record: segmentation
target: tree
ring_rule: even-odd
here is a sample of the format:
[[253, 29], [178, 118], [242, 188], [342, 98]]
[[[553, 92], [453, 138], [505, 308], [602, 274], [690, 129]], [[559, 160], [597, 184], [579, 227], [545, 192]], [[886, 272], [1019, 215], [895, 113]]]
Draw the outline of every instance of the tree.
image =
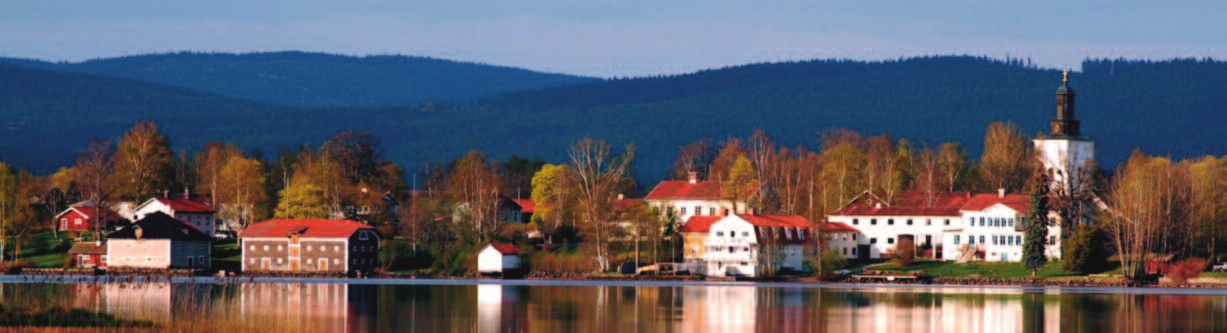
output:
[[1048, 198], [1050, 184], [1045, 174], [1040, 172], [1031, 194], [1030, 209], [1024, 222], [1025, 231], [1024, 236], [1024, 242], [1022, 250], [1023, 264], [1025, 268], [1031, 270], [1034, 278], [1038, 272], [1047, 262], [1046, 245], [1049, 232], [1049, 224], [1048, 215], [1049, 211]]
[[[110, 197], [117, 189], [115, 178], [111, 176], [115, 167], [115, 152], [114, 147], [110, 141], [94, 141], [89, 143], [86, 150], [78, 154], [73, 168], [76, 178], [76, 183], [80, 190], [82, 197], [98, 207], [108, 207]], [[96, 239], [101, 239], [103, 227], [101, 221], [91, 221], [95, 227]]]
[[158, 133], [158, 126], [153, 121], [139, 121], [120, 139], [115, 155], [115, 174], [119, 183], [119, 193], [144, 198], [152, 195], [160, 190], [168, 190], [173, 176], [173, 170], [174, 157], [167, 138]]
[[10, 167], [2, 162], [0, 162], [0, 263], [5, 262], [5, 250], [9, 244], [7, 241], [7, 231], [13, 228], [12, 225], [17, 223], [17, 206], [19, 206], [17, 195], [17, 180]]
[[457, 208], [461, 214], [457, 214], [470, 224], [480, 240], [487, 239], [496, 232], [500, 225], [499, 217], [497, 213], [499, 202], [500, 190], [503, 184], [503, 179], [499, 175], [494, 164], [489, 161], [484, 153], [479, 151], [471, 151], [455, 162], [451, 173], [447, 176], [448, 192], [451, 196], [451, 201], [461, 206]]
[[730, 200], [733, 204], [734, 213], [749, 211], [748, 207], [739, 207], [737, 202], [745, 201], [749, 204], [749, 199], [754, 195], [761, 183], [757, 178], [757, 173], [750, 160], [744, 156], [738, 156], [729, 172], [728, 177], [722, 184], [722, 191], [726, 200]]
[[962, 183], [962, 178], [966, 171], [968, 154], [963, 146], [958, 142], [948, 142], [941, 144], [939, 154], [938, 152], [939, 166], [942, 175], [948, 188], [947, 192], [954, 192], [957, 187]]
[[679, 147], [678, 156], [674, 163], [671, 167], [669, 173], [673, 179], [679, 180], [683, 180], [687, 179], [690, 172], [696, 172], [701, 179], [710, 179], [708, 171], [716, 154], [709, 140], [704, 139]]
[[853, 197], [867, 189], [862, 180], [867, 161], [866, 152], [861, 148], [862, 142], [860, 136], [854, 132], [843, 130], [842, 131], [828, 132], [824, 137], [823, 150], [820, 155], [821, 159], [823, 187], [829, 186], [834, 195], [823, 194], [823, 207], [840, 207]]
[[211, 193], [211, 206], [218, 207], [218, 195], [217, 190], [220, 185], [222, 168], [224, 168], [232, 156], [242, 155], [242, 151], [238, 147], [228, 144], [220, 142], [211, 142], [206, 144], [204, 151], [199, 153], [195, 158], [197, 178], [198, 178], [196, 191]]
[[341, 175], [354, 183], [369, 183], [371, 179], [380, 176], [378, 167], [384, 159], [381, 151], [377, 147], [381, 141], [369, 132], [360, 132], [349, 130], [335, 134], [326, 146], [330, 155], [338, 162]]
[[562, 226], [564, 222], [573, 219], [573, 203], [574, 183], [569, 181], [573, 176], [569, 167], [565, 165], [558, 165], [546, 164], [532, 177], [532, 193], [531, 197], [535, 206], [535, 210], [532, 216], [532, 222], [537, 223], [546, 239], [546, 243], [553, 243], [553, 234]]
[[1063, 244], [1061, 263], [1063, 271], [1070, 272], [1086, 273], [1099, 271], [1105, 267], [1106, 261], [1106, 255], [1102, 250], [1102, 246], [1106, 243], [1099, 234], [1099, 230], [1095, 226], [1087, 224], [1077, 226], [1074, 230], [1073, 233]]
[[275, 217], [279, 219], [320, 219], [327, 218], [329, 213], [323, 204], [324, 199], [321, 188], [311, 184], [299, 184], [292, 185], [281, 192], [281, 200], [275, 212]]
[[1035, 168], [1036, 161], [1033, 144], [1023, 135], [1013, 123], [1007, 122], [993, 122], [987, 129], [984, 140], [984, 149], [980, 161], [981, 178], [986, 184], [981, 190], [993, 192], [999, 189], [1018, 191], [1022, 189]]
[[895, 252], [892, 260], [896, 265], [901, 267], [910, 265], [916, 257], [916, 247], [914, 239], [910, 237], [899, 237]]
[[[662, 229], [662, 223], [660, 215], [652, 211], [651, 207], [645, 204], [640, 204], [629, 208], [623, 215], [623, 220], [631, 221], [632, 225], [631, 235], [634, 239], [635, 263], [636, 268], [640, 267], [641, 251], [640, 253], [641, 242], [646, 235], [653, 246], [654, 259], [658, 249], [658, 245], [661, 237]], [[655, 263], [658, 259], [653, 260]]]
[[262, 164], [258, 161], [236, 155], [231, 157], [220, 171], [217, 195], [214, 200], [222, 204], [219, 214], [225, 220], [229, 221], [232, 228], [241, 231], [254, 222], [267, 216], [267, 198], [264, 187], [266, 180], [265, 170]]
[[743, 148], [741, 140], [736, 138], [730, 138], [722, 144], [724, 145], [712, 161], [707, 180], [723, 181], [727, 179], [729, 173], [738, 157], [746, 155], [746, 150]]
[[595, 248], [598, 262], [602, 270], [610, 270], [609, 252], [608, 243], [614, 234], [616, 226], [612, 220], [612, 202], [616, 194], [617, 186], [624, 181], [629, 173], [630, 164], [634, 157], [634, 146], [628, 145], [622, 155], [613, 155], [609, 145], [604, 142], [585, 137], [571, 145], [568, 152], [574, 171], [573, 175], [584, 220], [594, 236], [592, 243]]

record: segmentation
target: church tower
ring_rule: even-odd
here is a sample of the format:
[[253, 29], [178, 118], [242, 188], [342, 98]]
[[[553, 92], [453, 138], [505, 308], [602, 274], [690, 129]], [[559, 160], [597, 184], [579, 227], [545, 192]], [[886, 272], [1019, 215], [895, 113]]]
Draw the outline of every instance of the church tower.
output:
[[1063, 75], [1063, 81], [1056, 91], [1056, 117], [1050, 121], [1050, 134], [1035, 139], [1034, 143], [1044, 168], [1049, 174], [1053, 182], [1053, 189], [1059, 191], [1067, 191], [1080, 189], [1093, 172], [1088, 164], [1094, 157], [1094, 142], [1091, 138], [1080, 135], [1080, 122], [1075, 119], [1075, 93], [1068, 81], [1068, 70]]

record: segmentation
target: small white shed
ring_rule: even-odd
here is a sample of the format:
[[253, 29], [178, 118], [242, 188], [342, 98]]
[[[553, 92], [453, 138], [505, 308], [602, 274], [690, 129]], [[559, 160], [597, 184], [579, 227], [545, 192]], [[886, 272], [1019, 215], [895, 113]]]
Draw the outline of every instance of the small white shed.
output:
[[485, 247], [479, 252], [477, 257], [479, 273], [503, 273], [508, 270], [518, 270], [521, 266], [520, 252], [514, 245], [503, 243], [491, 243]]

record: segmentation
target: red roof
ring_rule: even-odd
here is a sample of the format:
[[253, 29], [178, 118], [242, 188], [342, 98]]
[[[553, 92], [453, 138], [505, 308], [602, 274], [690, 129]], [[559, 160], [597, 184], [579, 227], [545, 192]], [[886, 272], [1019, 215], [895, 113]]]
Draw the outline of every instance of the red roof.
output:
[[851, 232], [855, 233], [860, 231], [846, 224], [838, 222], [826, 222], [828, 223], [823, 223], [821, 227], [824, 232]]
[[[755, 226], [756, 237], [760, 240], [770, 238], [763, 235], [765, 230], [775, 230], [778, 239], [784, 243], [789, 244], [804, 244], [806, 239], [813, 239], [809, 235], [809, 230], [811, 226], [809, 221], [803, 217], [795, 215], [762, 215], [738, 214], [737, 216]], [[781, 237], [777, 234], [781, 232], [790, 235], [786, 237]], [[800, 237], [805, 234], [806, 237]]]
[[1030, 209], [1030, 197], [1017, 194], [1008, 194], [1001, 198], [996, 194], [977, 194], [970, 199], [962, 208], [963, 210], [976, 211], [984, 210], [997, 204], [1003, 204], [1020, 213], [1027, 213]]
[[[84, 217], [88, 219], [93, 219], [97, 217], [98, 207], [91, 205], [79, 205], [77, 206], [73, 206], [57, 215], [57, 218], [75, 210]], [[108, 208], [103, 208], [101, 209], [105, 219], [112, 220], [120, 218], [117, 213]]]
[[99, 245], [98, 243], [90, 241], [84, 241], [75, 243], [73, 246], [68, 252], [70, 254], [100, 254], [105, 255], [107, 252], [107, 243], [103, 243]]
[[928, 196], [922, 191], [902, 191], [894, 194], [891, 200], [893, 204], [887, 204], [883, 198], [867, 193], [863, 194], [831, 215], [846, 216], [942, 216], [953, 217], [960, 216], [960, 210], [972, 196], [969, 192], [956, 192], [939, 194], [932, 199], [932, 204], [927, 204]]
[[698, 181], [694, 183], [684, 180], [669, 180], [660, 182], [645, 198], [645, 200], [672, 200], [687, 199], [716, 200], [723, 199], [722, 183], [714, 181]]
[[624, 212], [628, 211], [633, 207], [637, 205], [645, 203], [645, 199], [625, 198], [616, 200], [611, 204], [616, 212]]
[[521, 213], [535, 213], [535, 202], [530, 199], [513, 199], [511, 200], [521, 207]]
[[489, 246], [493, 247], [497, 251], [504, 255], [517, 255], [521, 252], [513, 245], [505, 243], [492, 243]]
[[216, 212], [211, 207], [200, 202], [181, 197], [174, 197], [170, 198], [162, 197], [155, 198], [155, 199], [171, 208], [176, 213], [192, 213], [211, 214]]
[[239, 238], [272, 237], [289, 237], [291, 233], [298, 234], [298, 238], [348, 238], [361, 229], [376, 230], [372, 227], [358, 222], [346, 220], [304, 219], [279, 219], [257, 223], [248, 227], [240, 234]]
[[723, 218], [720, 216], [705, 216], [697, 215], [692, 217], [678, 230], [682, 233], [709, 233], [711, 225]]

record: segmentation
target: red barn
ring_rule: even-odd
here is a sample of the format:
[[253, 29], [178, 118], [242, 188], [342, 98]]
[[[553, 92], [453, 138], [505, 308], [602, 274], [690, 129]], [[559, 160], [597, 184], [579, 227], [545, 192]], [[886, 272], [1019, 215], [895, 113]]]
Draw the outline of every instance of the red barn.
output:
[[119, 219], [119, 215], [107, 208], [100, 208], [90, 205], [78, 205], [69, 208], [56, 216], [57, 224], [59, 230], [66, 231], [92, 231], [94, 223], [113, 221]]

